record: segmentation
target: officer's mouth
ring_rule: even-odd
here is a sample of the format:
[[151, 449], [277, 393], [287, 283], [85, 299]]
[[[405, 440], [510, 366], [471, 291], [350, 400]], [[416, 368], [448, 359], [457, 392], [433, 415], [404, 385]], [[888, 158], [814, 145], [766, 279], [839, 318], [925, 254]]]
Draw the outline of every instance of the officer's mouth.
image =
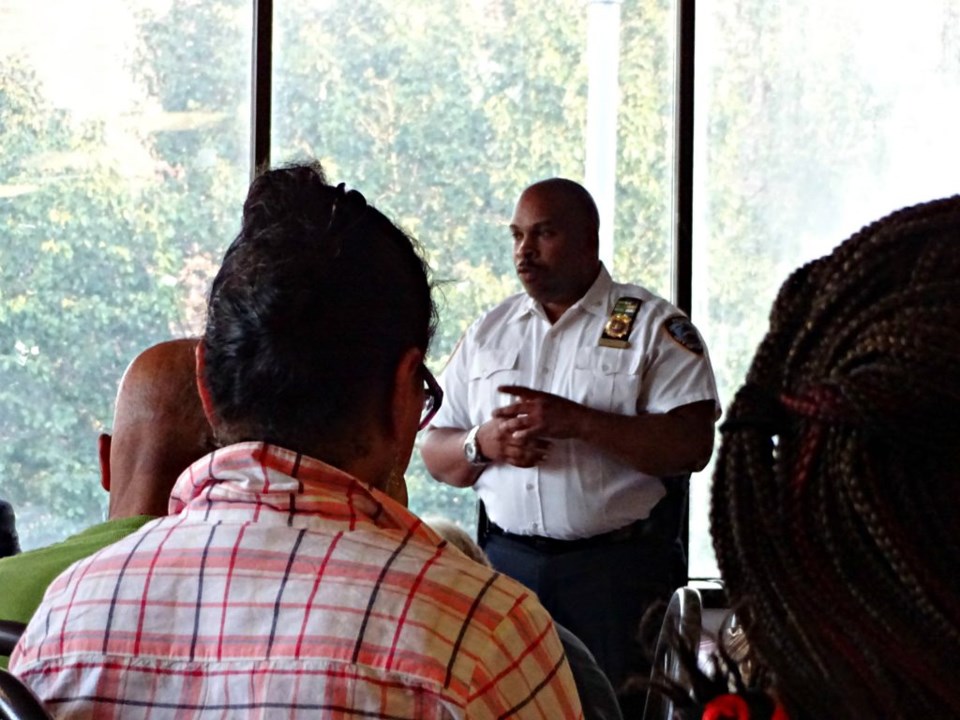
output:
[[539, 273], [540, 268], [532, 264], [526, 263], [521, 263], [516, 266], [517, 275], [522, 279], [529, 279], [534, 277]]

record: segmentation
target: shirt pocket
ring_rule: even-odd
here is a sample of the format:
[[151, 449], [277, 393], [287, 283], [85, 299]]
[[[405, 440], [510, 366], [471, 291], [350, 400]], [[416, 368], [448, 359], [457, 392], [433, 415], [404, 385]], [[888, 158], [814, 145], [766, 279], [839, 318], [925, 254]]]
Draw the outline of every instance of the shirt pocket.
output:
[[488, 348], [477, 351], [469, 366], [469, 378], [471, 402], [471, 412], [480, 409], [480, 422], [488, 420], [494, 409], [510, 402], [508, 397], [498, 392], [497, 388], [502, 385], [517, 384], [520, 379], [520, 371], [518, 367], [519, 348]]
[[575, 400], [595, 409], [621, 414], [636, 415], [636, 405], [641, 389], [642, 356], [624, 349], [601, 347], [583, 347], [578, 350], [575, 358], [572, 387]]

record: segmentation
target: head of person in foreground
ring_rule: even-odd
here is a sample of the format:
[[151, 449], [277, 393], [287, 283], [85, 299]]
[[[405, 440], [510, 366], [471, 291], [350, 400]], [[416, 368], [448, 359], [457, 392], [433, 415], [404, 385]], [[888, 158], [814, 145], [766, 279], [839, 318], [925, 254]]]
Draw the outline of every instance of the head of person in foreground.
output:
[[722, 575], [757, 664], [766, 669], [774, 690], [792, 718], [960, 717], [960, 692], [954, 661], [960, 639], [960, 526], [955, 517], [960, 491], [960, 196], [900, 210], [860, 230], [829, 255], [799, 268], [786, 280], [772, 309], [769, 331], [759, 346], [744, 384], [728, 411], [712, 490], [711, 531]]
[[243, 208], [242, 230], [229, 248], [212, 286], [205, 331], [199, 351], [199, 373], [202, 398], [221, 445], [252, 440], [272, 443], [325, 461], [382, 490], [401, 481], [425, 407], [435, 400], [424, 394], [429, 374], [422, 362], [436, 325], [427, 268], [414, 241], [371, 205], [359, 192], [328, 184], [318, 164], [300, 164], [269, 170], [253, 181]]

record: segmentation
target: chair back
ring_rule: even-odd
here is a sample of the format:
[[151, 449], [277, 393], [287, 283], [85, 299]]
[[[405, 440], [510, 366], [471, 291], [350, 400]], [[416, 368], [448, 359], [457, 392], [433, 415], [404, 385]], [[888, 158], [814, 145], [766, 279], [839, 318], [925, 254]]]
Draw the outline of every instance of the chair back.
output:
[[44, 707], [40, 700], [34, 694], [20, 679], [8, 671], [0, 669], [0, 720], [51, 720], [52, 716]]
[[[679, 638], [682, 643], [696, 651], [699, 646], [702, 627], [701, 613], [702, 605], [699, 592], [695, 588], [681, 587], [674, 592], [668, 605], [656, 645], [650, 679], [655, 679], [665, 677], [685, 685], [689, 685], [689, 681], [672, 638]], [[661, 693], [652, 690], [648, 692], [642, 720], [670, 720], [673, 716], [673, 703]]]
[[0, 655], [5, 656], [9, 656], [12, 652], [19, 639], [26, 627], [25, 623], [9, 620], [0, 620]]

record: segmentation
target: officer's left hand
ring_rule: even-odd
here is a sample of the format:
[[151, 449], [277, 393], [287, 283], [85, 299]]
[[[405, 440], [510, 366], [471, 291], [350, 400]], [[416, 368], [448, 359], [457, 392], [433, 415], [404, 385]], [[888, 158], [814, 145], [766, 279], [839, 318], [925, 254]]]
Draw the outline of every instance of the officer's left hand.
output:
[[510, 404], [494, 410], [493, 416], [507, 421], [506, 429], [515, 434], [518, 439], [531, 438], [545, 438], [564, 439], [577, 437], [579, 424], [585, 408], [575, 402], [553, 394], [517, 385], [503, 385], [498, 388], [499, 392], [514, 395], [518, 399]]

